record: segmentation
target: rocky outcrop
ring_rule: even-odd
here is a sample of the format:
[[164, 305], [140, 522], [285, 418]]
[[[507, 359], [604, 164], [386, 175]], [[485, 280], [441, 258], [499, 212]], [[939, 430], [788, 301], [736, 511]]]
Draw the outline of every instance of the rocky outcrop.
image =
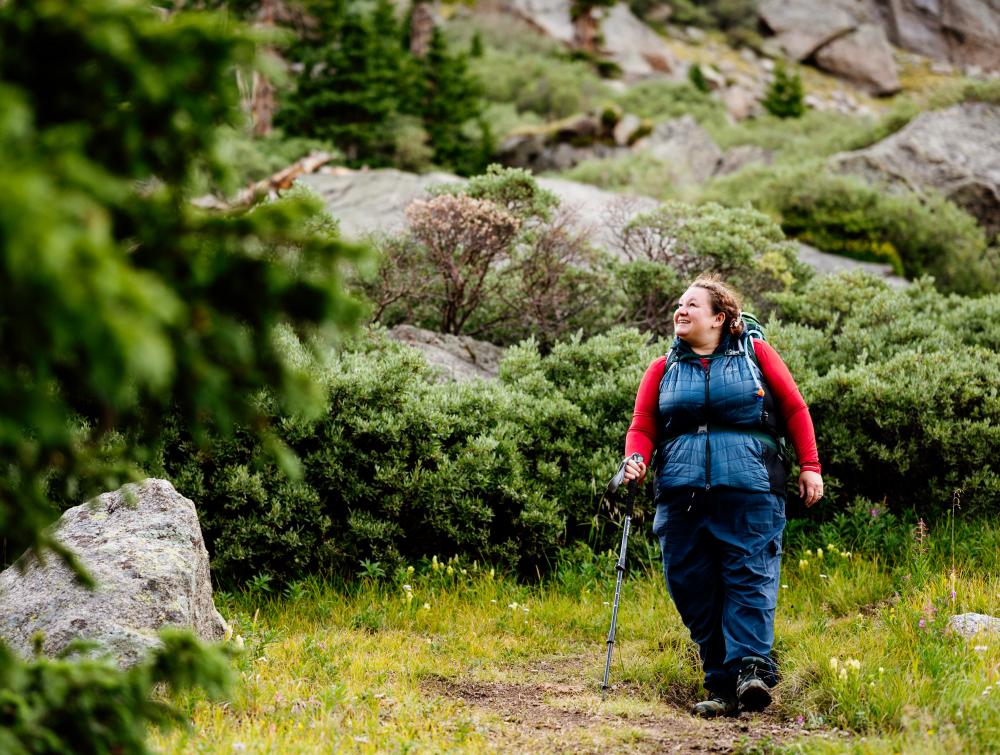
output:
[[643, 134], [649, 132], [649, 126], [632, 114], [624, 116], [612, 109], [605, 113], [584, 113], [541, 126], [518, 129], [507, 136], [497, 150], [497, 158], [504, 165], [529, 169], [536, 173], [567, 170], [586, 160], [619, 156], [628, 152], [627, 147]]
[[147, 479], [66, 511], [55, 526], [54, 536], [74, 553], [98, 585], [94, 591], [83, 588], [63, 561], [50, 554], [42, 561], [30, 551], [0, 575], [0, 638], [23, 655], [31, 656], [33, 635], [43, 633], [42, 652], [55, 656], [74, 640], [95, 642], [98, 654], [110, 654], [123, 668], [136, 664], [158, 643], [157, 630], [168, 626], [193, 629], [204, 640], [222, 640], [227, 627], [213, 604], [208, 558], [194, 505], [164, 480]]
[[499, 158], [504, 165], [527, 168], [535, 172], [566, 170], [585, 160], [611, 158], [626, 155], [631, 151], [642, 153], [664, 164], [677, 185], [702, 183], [713, 175], [721, 157], [721, 151], [709, 135], [691, 115], [659, 123], [651, 129], [640, 120], [630, 116], [606, 118], [596, 115], [583, 115], [538, 128], [525, 129], [511, 134], [500, 147]]
[[902, 288], [910, 285], [909, 281], [902, 277], [895, 274], [891, 265], [857, 260], [848, 257], [823, 252], [811, 246], [801, 242], [795, 242], [799, 260], [808, 265], [820, 274], [834, 274], [859, 270], [881, 279], [894, 288]]
[[681, 185], [704, 182], [714, 174], [722, 156], [721, 151], [709, 135], [692, 116], [686, 115], [680, 118], [657, 124], [649, 135], [636, 143], [635, 148], [663, 163], [671, 173], [676, 184]]
[[785, 54], [797, 61], [815, 60], [817, 66], [839, 77], [845, 78], [877, 95], [892, 94], [900, 89], [895, 61], [878, 11], [861, 0], [765, 0], [759, 7], [760, 18], [776, 35], [775, 40]]
[[981, 103], [965, 103], [945, 110], [923, 113], [899, 132], [864, 150], [836, 155], [831, 158], [831, 167], [839, 171], [858, 175], [872, 182], [918, 190], [933, 189], [943, 193], [969, 212], [992, 234], [1000, 233], [1000, 106]]
[[438, 370], [444, 380], [459, 382], [465, 382], [476, 379], [490, 379], [496, 377], [503, 352], [501, 347], [465, 336], [438, 333], [408, 325], [399, 325], [386, 332], [389, 338], [406, 344], [422, 352], [429, 364]]
[[813, 55], [819, 48], [840, 36], [856, 28], [858, 24], [854, 15], [835, 2], [828, 0], [765, 0], [759, 4], [759, 16], [776, 36], [776, 41], [788, 56], [797, 61], [802, 61]]
[[670, 74], [675, 72], [678, 66], [673, 54], [662, 38], [632, 13], [627, 3], [621, 2], [607, 10], [606, 15], [600, 23], [600, 29], [603, 40], [603, 47], [609, 58], [619, 66], [627, 78], [641, 78], [655, 74]]
[[[333, 174], [315, 174], [302, 177], [299, 182], [310, 188], [324, 199], [327, 211], [339, 221], [341, 232], [348, 238], [358, 239], [370, 234], [401, 232], [405, 227], [404, 209], [415, 199], [423, 197], [429, 187], [443, 183], [461, 183], [463, 179], [446, 174], [415, 175], [391, 169], [343, 171]], [[619, 222], [627, 204], [627, 216], [656, 207], [656, 201], [646, 197], [623, 200], [623, 196], [582, 183], [552, 178], [536, 178], [539, 185], [557, 195], [579, 230], [586, 230], [595, 244], [611, 247], [614, 222]]]
[[[764, 0], [759, 7], [760, 18], [775, 33], [775, 41], [787, 56], [799, 61], [814, 58], [819, 66], [837, 75], [860, 82], [876, 93], [891, 93], [899, 89], [889, 86], [896, 74], [889, 44], [944, 62], [986, 70], [1000, 70], [1000, 0]], [[844, 44], [840, 39], [859, 32], [863, 33], [850, 44]], [[863, 78], [858, 76], [859, 68], [865, 72]]]
[[941, 61], [946, 61], [961, 66], [974, 66], [989, 70], [1000, 70], [1000, 0], [875, 0], [885, 21], [889, 39], [899, 47]]
[[863, 24], [852, 31], [831, 41], [816, 52], [816, 61], [818, 66], [852, 82], [875, 95], [890, 95], [901, 89], [891, 48], [882, 28], [873, 24]]
[[358, 239], [369, 234], [397, 234], [405, 228], [404, 209], [416, 198], [424, 196], [429, 188], [435, 185], [460, 181], [459, 177], [445, 173], [414, 174], [393, 169], [357, 170], [342, 169], [330, 174], [321, 173], [302, 176], [298, 182], [319, 194], [325, 202], [326, 210], [338, 220], [340, 232], [347, 238]]
[[[619, 66], [627, 79], [636, 79], [655, 74], [671, 73], [677, 70], [677, 63], [669, 45], [632, 13], [627, 4], [622, 2], [608, 9], [595, 9], [594, 13], [600, 33], [602, 54]], [[479, 4], [484, 12], [502, 12], [521, 18], [546, 35], [570, 47], [576, 43], [576, 33], [571, 16], [572, 0], [490, 0]]]

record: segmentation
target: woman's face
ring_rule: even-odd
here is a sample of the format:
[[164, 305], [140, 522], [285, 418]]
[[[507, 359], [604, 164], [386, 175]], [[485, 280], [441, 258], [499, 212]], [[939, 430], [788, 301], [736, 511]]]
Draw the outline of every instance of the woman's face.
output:
[[721, 327], [725, 319], [724, 313], [713, 314], [710, 295], [706, 289], [692, 286], [680, 298], [673, 320], [676, 335], [694, 345], [703, 345], [718, 340], [721, 334]]

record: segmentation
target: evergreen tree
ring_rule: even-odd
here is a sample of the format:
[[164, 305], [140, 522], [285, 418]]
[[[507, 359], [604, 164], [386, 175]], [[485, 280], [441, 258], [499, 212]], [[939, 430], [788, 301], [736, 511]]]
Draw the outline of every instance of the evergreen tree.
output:
[[[286, 357], [278, 342], [278, 328], [310, 329], [353, 322], [358, 311], [338, 283], [338, 265], [356, 251], [315, 230], [318, 203], [302, 199], [265, 204], [245, 213], [210, 215], [190, 205], [187, 181], [197, 170], [226, 171], [216, 157], [217, 127], [240, 116], [233, 68], [254, 66], [255, 37], [233, 21], [202, 13], [158, 14], [146, 0], [9, 0], [0, 3], [0, 251], [0, 539], [11, 560], [30, 546], [71, 557], [45, 529], [65, 502], [79, 502], [141, 474], [155, 452], [168, 417], [178, 421], [196, 442], [244, 428], [280, 453], [259, 398], [266, 388], [280, 406], [319, 409], [314, 379]], [[215, 694], [224, 689], [229, 667], [223, 655], [177, 633], [163, 636], [165, 649], [145, 664], [123, 673], [109, 661], [17, 660], [0, 642], [0, 752], [143, 752], [148, 724], [181, 720], [181, 715], [151, 697], [155, 685], [202, 685]]]
[[406, 92], [412, 77], [409, 60], [400, 44], [400, 31], [388, 0], [379, 0], [373, 13], [367, 15], [343, 0], [314, 4], [312, 11], [326, 21], [320, 34], [321, 44], [307, 37], [292, 51], [303, 68], [295, 90], [278, 116], [277, 123], [292, 133], [331, 141], [342, 150], [350, 164], [391, 165], [394, 147], [393, 121], [405, 107]]
[[690, 67], [688, 73], [688, 79], [695, 88], [701, 92], [708, 93], [710, 89], [701, 66], [697, 63], [693, 63]]
[[421, 61], [418, 112], [429, 135], [436, 163], [450, 166], [459, 172], [467, 175], [481, 172], [488, 164], [493, 145], [492, 136], [482, 116], [481, 88], [468, 72], [468, 63], [464, 54], [450, 54], [443, 35], [439, 29], [434, 29], [427, 54]]
[[799, 118], [805, 113], [804, 90], [799, 72], [789, 74], [783, 61], [778, 61], [775, 67], [774, 78], [762, 103], [767, 111], [780, 118]]
[[403, 138], [427, 138], [434, 164], [466, 174], [480, 170], [488, 163], [494, 144], [483, 118], [480, 86], [469, 73], [466, 55], [451, 53], [440, 30], [433, 30], [425, 56], [416, 58], [410, 50], [407, 26], [397, 21], [391, 0], [377, 0], [373, 7], [348, 0], [313, 0], [309, 11], [321, 19], [322, 29], [302, 39], [293, 52], [303, 68], [294, 94], [289, 97], [277, 120], [288, 132], [330, 141], [343, 151], [349, 164], [379, 166], [395, 164], [401, 151], [412, 151], [398, 142]]

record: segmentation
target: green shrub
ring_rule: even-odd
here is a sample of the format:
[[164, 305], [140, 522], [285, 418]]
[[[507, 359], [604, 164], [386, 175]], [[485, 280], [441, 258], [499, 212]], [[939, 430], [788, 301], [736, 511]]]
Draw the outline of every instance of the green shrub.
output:
[[714, 123], [723, 124], [726, 119], [724, 106], [717, 100], [688, 82], [681, 83], [658, 80], [641, 81], [630, 87], [627, 91], [616, 97], [616, 101], [625, 113], [633, 113], [641, 117], [656, 121], [667, 120], [689, 114], [702, 124]]
[[909, 277], [933, 274], [941, 290], [971, 293], [995, 290], [998, 280], [996, 250], [988, 248], [985, 233], [971, 216], [946, 199], [934, 194], [923, 196], [903, 191], [889, 193], [854, 176], [833, 174], [814, 161], [797, 167], [753, 166], [739, 173], [715, 182], [702, 196], [735, 205], [748, 202], [777, 219], [787, 234], [827, 251], [863, 259], [887, 262]]
[[162, 646], [137, 665], [125, 671], [118, 669], [113, 660], [105, 658], [38, 658], [25, 664], [0, 644], [0, 687], [3, 691], [0, 724], [0, 751], [14, 755], [33, 753], [148, 753], [147, 737], [151, 726], [163, 727], [188, 724], [185, 712], [160, 699], [153, 699], [154, 690], [173, 694], [199, 687], [214, 699], [220, 699], [232, 689], [234, 675], [227, 652], [200, 644], [189, 633], [167, 629], [160, 634]]
[[995, 387], [1000, 376], [1000, 324], [1000, 294], [976, 299], [940, 294], [927, 279], [905, 290], [895, 290], [868, 276], [856, 274], [811, 280], [801, 291], [775, 295], [784, 317], [796, 322], [791, 326], [773, 323], [768, 334], [795, 374], [813, 415], [824, 471], [835, 479], [840, 499], [864, 498], [885, 502], [896, 511], [912, 506], [928, 514], [948, 506], [954, 490], [964, 490], [963, 505], [967, 510], [994, 511], [1000, 491], [1000, 476], [990, 450], [998, 440], [1000, 401]]
[[796, 71], [790, 74], [783, 61], [779, 60], [775, 66], [774, 77], [762, 102], [765, 109], [774, 116], [781, 118], [797, 118], [802, 116], [806, 110], [804, 99], [804, 91], [800, 74]]
[[587, 63], [562, 59], [551, 55], [525, 52], [507, 52], [488, 48], [482, 57], [469, 60], [470, 72], [482, 85], [483, 96], [492, 103], [512, 103], [518, 111], [535, 113], [546, 120], [564, 118], [580, 112], [593, 109], [609, 98], [610, 91]]
[[559, 345], [544, 358], [530, 342], [512, 350], [504, 362], [500, 382], [461, 385], [436, 383], [421, 356], [409, 348], [380, 339], [358, 342], [324, 369], [328, 411], [320, 420], [283, 419], [280, 424], [279, 438], [297, 453], [302, 463], [302, 479], [293, 483], [282, 477], [265, 446], [246, 435], [214, 445], [198, 455], [179, 428], [163, 451], [164, 470], [180, 489], [198, 501], [202, 526], [212, 554], [214, 575], [228, 583], [267, 573], [282, 582], [315, 572], [353, 574], [362, 560], [378, 561], [388, 573], [398, 564], [435, 553], [455, 553], [532, 573], [548, 564], [560, 545], [589, 531], [596, 501], [596, 491], [614, 470], [640, 375], [654, 354], [636, 331], [619, 331], [585, 342], [578, 339]]
[[717, 272], [746, 297], [747, 304], [761, 316], [769, 310], [769, 297], [773, 292], [787, 290], [810, 273], [799, 263], [792, 247], [786, 243], [781, 229], [766, 216], [750, 208], [726, 208], [712, 202], [698, 207], [670, 201], [653, 211], [635, 216], [621, 232], [620, 250], [628, 262], [616, 266], [616, 278], [622, 287], [625, 310], [621, 321], [661, 335], [672, 333], [672, 313], [677, 299], [689, 282], [703, 272]]
[[878, 119], [854, 116], [840, 113], [808, 110], [799, 118], [784, 119], [768, 114], [734, 123], [722, 121], [708, 121], [703, 124], [722, 149], [740, 145], [756, 145], [773, 153], [776, 164], [801, 162], [831, 155], [838, 152], [864, 148], [902, 128], [920, 110], [910, 101], [902, 100], [885, 115]]
[[570, 169], [559, 174], [561, 178], [593, 185], [606, 190], [619, 191], [657, 198], [661, 200], [677, 198], [678, 191], [676, 174], [666, 162], [653, 158], [647, 154], [635, 153], [620, 157], [591, 159], [582, 161]]
[[688, 70], [688, 81], [699, 91], [705, 93], [709, 93], [709, 86], [701, 67], [698, 63], [693, 63]]

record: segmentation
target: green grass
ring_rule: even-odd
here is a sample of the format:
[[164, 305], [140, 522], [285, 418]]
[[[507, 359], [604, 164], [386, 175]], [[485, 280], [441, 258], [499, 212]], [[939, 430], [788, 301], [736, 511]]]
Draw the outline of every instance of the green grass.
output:
[[[605, 702], [598, 696], [613, 587], [614, 553], [590, 558], [581, 549], [567, 555], [546, 582], [531, 587], [467, 563], [423, 564], [381, 581], [366, 580], [340, 589], [315, 579], [292, 585], [280, 599], [262, 590], [220, 596], [223, 610], [246, 647], [238, 662], [241, 684], [230, 701], [219, 705], [194, 696], [180, 701], [191, 717], [192, 731], [151, 735], [151, 745], [161, 752], [410, 752], [523, 750], [548, 751], [559, 743], [543, 724], [532, 728], [533, 715], [567, 716], [583, 749], [650, 746], [643, 720], [685, 721], [680, 709], [698, 698], [700, 684], [695, 651], [663, 587], [654, 551], [636, 538], [622, 593], [617, 652], [611, 678], [618, 688]], [[969, 611], [1000, 613], [1000, 579], [992, 559], [957, 558], [952, 571], [950, 534], [945, 525], [928, 545], [911, 544], [901, 556], [849, 553], [837, 543], [786, 546], [778, 613], [776, 650], [784, 675], [769, 723], [785, 727], [781, 736], [734, 743], [745, 752], [986, 752], [1000, 740], [1000, 636], [964, 640], [946, 629], [949, 615]], [[519, 695], [534, 695], [514, 725], [502, 708]], [[998, 527], [982, 525], [983, 541], [996, 543]], [[963, 538], [978, 530], [963, 526]]]

